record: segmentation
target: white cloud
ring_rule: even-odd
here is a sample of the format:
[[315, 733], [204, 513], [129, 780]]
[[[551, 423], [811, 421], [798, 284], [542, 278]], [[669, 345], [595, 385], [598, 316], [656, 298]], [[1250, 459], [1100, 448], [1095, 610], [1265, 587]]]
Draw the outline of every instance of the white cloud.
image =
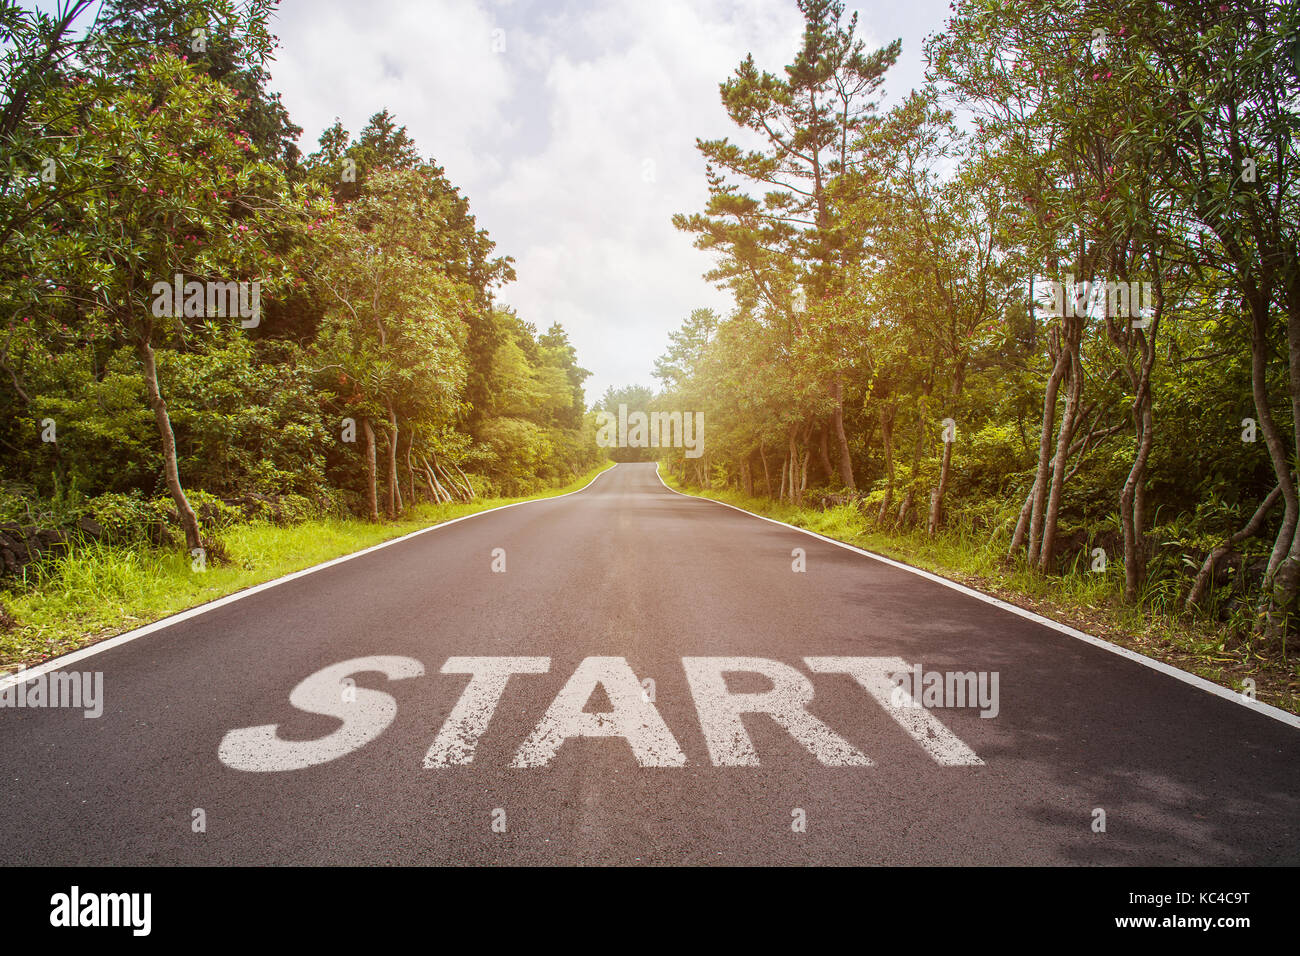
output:
[[[354, 135], [372, 113], [386, 106], [469, 197], [472, 209], [504, 254], [515, 256], [518, 279], [499, 296], [542, 330], [557, 320], [568, 330], [582, 364], [595, 373], [586, 385], [589, 403], [611, 385], [654, 384], [650, 372], [673, 329], [697, 306], [727, 310], [730, 298], [701, 279], [711, 260], [670, 224], [672, 213], [700, 211], [708, 197], [695, 138], [737, 137], [718, 100], [718, 85], [750, 51], [761, 67], [776, 72], [791, 58], [802, 29], [801, 16], [791, 0], [619, 2], [491, 5], [470, 0], [406, 3], [391, 0], [286, 2], [275, 28], [283, 43], [273, 75], [308, 150], [337, 115]], [[888, 39], [865, 13], [858, 31], [872, 45]], [[920, 71], [911, 66], [893, 85], [909, 89]], [[493, 53], [493, 30], [502, 30], [505, 52]], [[922, 0], [922, 7], [939, 8], [938, 0]]]
[[456, 3], [417, 6], [393, 2], [330, 2], [284, 3], [273, 27], [282, 41], [272, 68], [274, 87], [280, 91], [294, 121], [304, 128], [303, 149], [311, 152], [321, 131], [339, 117], [354, 136], [372, 114], [387, 106], [406, 125], [425, 154], [435, 150], [439, 163], [470, 169], [483, 163], [482, 147], [490, 158], [493, 146], [510, 132], [513, 81], [506, 58], [492, 52], [492, 31], [497, 25], [487, 12], [472, 4]]

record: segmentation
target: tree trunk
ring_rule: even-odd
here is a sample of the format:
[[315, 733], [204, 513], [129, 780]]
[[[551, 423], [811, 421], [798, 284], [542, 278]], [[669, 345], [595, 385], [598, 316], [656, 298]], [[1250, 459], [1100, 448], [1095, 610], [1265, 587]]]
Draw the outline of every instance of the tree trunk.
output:
[[944, 497], [949, 478], [954, 440], [945, 442], [940, 475], [938, 483], [931, 496], [928, 524], [928, 534], [933, 537], [939, 529], [942, 519], [942, 509]]
[[[1139, 588], [1146, 575], [1146, 550], [1144, 544], [1144, 508], [1143, 493], [1147, 465], [1154, 440], [1153, 399], [1151, 388], [1151, 373], [1156, 357], [1156, 339], [1163, 309], [1163, 290], [1160, 267], [1152, 249], [1150, 265], [1155, 276], [1154, 312], [1147, 330], [1118, 326], [1111, 314], [1111, 302], [1105, 304], [1104, 321], [1108, 334], [1125, 359], [1120, 367], [1126, 369], [1133, 394], [1131, 412], [1136, 444], [1130, 470], [1119, 493], [1119, 505], [1125, 578], [1123, 601], [1130, 603], [1137, 601]], [[1112, 264], [1118, 269], [1121, 282], [1127, 281], [1127, 252], [1122, 252]], [[1138, 366], [1134, 372], [1134, 355]]]
[[1145, 552], [1142, 542], [1141, 516], [1137, 512], [1136, 505], [1137, 493], [1145, 477], [1146, 464], [1153, 442], [1153, 418], [1149, 395], [1142, 403], [1142, 409], [1134, 411], [1140, 416], [1138, 447], [1133, 464], [1120, 494], [1120, 513], [1123, 539], [1125, 574], [1124, 600], [1129, 603], [1136, 601], [1139, 587], [1145, 575]]
[[1270, 637], [1277, 633], [1283, 610], [1275, 590], [1279, 571], [1285, 558], [1290, 554], [1296, 538], [1297, 520], [1300, 516], [1300, 501], [1290, 467], [1290, 457], [1273, 417], [1267, 386], [1269, 302], [1264, 296], [1247, 302], [1252, 314], [1252, 388], [1259, 429], [1263, 436], [1284, 502], [1283, 519], [1274, 543], [1264, 581], [1265, 595], [1259, 608], [1261, 630]]
[[142, 339], [137, 345], [137, 353], [143, 366], [148, 401], [153, 411], [162, 447], [166, 483], [177, 510], [188, 550], [203, 548], [197, 517], [188, 500], [180, 481], [176, 445], [166, 404], [161, 394], [157, 374], [155, 353], [147, 339]]
[[1261, 503], [1245, 526], [1235, 533], [1229, 536], [1207, 556], [1184, 602], [1184, 607], [1189, 610], [1198, 606], [1210, 589], [1218, 564], [1238, 543], [1257, 534], [1261, 529], [1268, 512], [1282, 495], [1281, 486], [1276, 486]]
[[465, 485], [467, 495], [469, 500], [473, 500], [476, 496], [472, 485], [463, 471], [453, 460], [452, 465], [456, 470]]
[[[1271, 640], [1284, 639], [1289, 626], [1288, 619], [1291, 614], [1300, 585], [1300, 535], [1293, 529], [1286, 556], [1277, 569], [1270, 595], [1266, 615], [1265, 636]], [[1294, 449], [1300, 449], [1300, 316], [1294, 308], [1288, 314], [1286, 331], [1288, 350], [1288, 382], [1292, 417]]]
[[1009, 555], [1014, 554], [1017, 549], [1024, 545], [1027, 536], [1030, 517], [1035, 494], [1035, 487], [1032, 486], [1022, 506], [1008, 550]]
[[917, 408], [916, 437], [909, 472], [908, 487], [898, 512], [898, 523], [900, 528], [906, 528], [912, 520], [915, 490], [920, 466], [920, 461], [924, 450], [926, 411], [932, 385], [928, 380], [923, 391], [923, 399]]
[[388, 446], [388, 513], [390, 518], [395, 518], [401, 511], [401, 501], [397, 461], [398, 427], [397, 419], [390, 401], [387, 405], [390, 432]]
[[431, 486], [434, 490], [436, 500], [440, 503], [445, 502], [449, 503], [454, 499], [439, 480], [437, 473], [434, 467], [430, 465], [428, 459], [422, 456], [421, 460], [424, 465], [425, 471]]
[[[936, 534], [942, 524], [944, 499], [949, 481], [952, 461], [956, 440], [955, 421], [954, 417], [954, 429], [951, 439], [943, 442], [944, 448], [941, 464], [940, 478], [936, 487], [931, 494], [928, 534], [932, 537]], [[965, 360], [959, 360], [953, 371], [950, 396], [952, 413], [956, 416], [965, 376]]]
[[798, 456], [796, 435], [798, 427], [791, 425], [788, 435], [786, 461], [788, 474], [785, 480], [788, 490], [788, 498], [791, 504], [796, 504], [796, 479], [798, 464]]
[[891, 404], [882, 406], [879, 413], [886, 473], [886, 486], [877, 517], [877, 524], [883, 524], [892, 502], [895, 479], [895, 467], [893, 449], [893, 426], [897, 408]]
[[[1046, 502], [1047, 476], [1051, 460], [1051, 434], [1056, 415], [1056, 405], [1061, 380], [1064, 375], [1068, 358], [1065, 347], [1061, 346], [1045, 390], [1041, 427], [1038, 464], [1031, 492], [1032, 500], [1028, 531], [1027, 560], [1031, 567], [1038, 564], [1043, 514]], [[1021, 542], [1013, 539], [1012, 549], [1017, 548]]]
[[834, 474], [829, 455], [829, 432], [834, 425], [831, 423], [824, 423], [818, 430], [818, 438], [817, 447], [820, 464], [825, 476], [826, 484], [832, 487], [834, 483]]
[[379, 522], [377, 496], [377, 476], [376, 445], [374, 431], [368, 419], [363, 419], [362, 422], [366, 448], [368, 519], [373, 522]]
[[1052, 561], [1070, 442], [1072, 437], [1082, 392], [1082, 367], [1076, 351], [1077, 346], [1072, 342], [1070, 349], [1070, 381], [1057, 438], [1057, 449], [1052, 471], [1051, 485], [1044, 517], [1038, 565], [1040, 570], [1047, 571]]
[[437, 488], [430, 468], [426, 459], [421, 455], [420, 460], [422, 467], [422, 473], [431, 498], [435, 504], [440, 504], [442, 500]]
[[452, 477], [450, 473], [443, 467], [434, 453], [433, 458], [433, 465], [436, 476], [440, 478], [445, 489], [449, 491], [449, 500], [459, 499], [465, 501], [469, 500], [468, 496]]
[[799, 499], [801, 504], [803, 496], [807, 489], [808, 483], [808, 474], [809, 466], [812, 456], [812, 449], [806, 446], [802, 464], [799, 489]]
[[412, 506], [416, 505], [416, 492], [415, 473], [412, 467], [412, 455], [414, 436], [413, 434], [408, 437], [408, 448], [406, 456], [406, 463], [408, 472], [409, 488], [409, 499]]
[[[1079, 458], [1065, 475], [1063, 480], [1068, 481], [1082, 466], [1085, 460], [1083, 456], [1094, 438], [1104, 439], [1120, 430], [1121, 426], [1116, 425], [1100, 429], [1073, 441], [1067, 453], [1067, 460], [1079, 453]], [[1016, 527], [1008, 551], [1008, 555], [1014, 554], [1018, 547], [1023, 545], [1026, 536], [1035, 492], [1032, 484], [1018, 515]], [[1135, 520], [1144, 513], [1140, 505], [1142, 498], [1142, 488], [1139, 484], [1135, 503]], [[1054, 454], [1049, 463], [1049, 469], [1055, 469], [1056, 457]], [[1138, 519], [1137, 527], [1144, 527], [1143, 523]]]
[[900, 504], [897, 515], [897, 524], [900, 529], [906, 528], [911, 519], [913, 499], [913, 488], [909, 486]]
[[840, 477], [843, 484], [849, 491], [857, 491], [853, 473], [851, 457], [843, 423], [843, 404], [841, 383], [837, 375], [832, 391], [834, 403], [832, 418], [839, 450], [840, 466]]

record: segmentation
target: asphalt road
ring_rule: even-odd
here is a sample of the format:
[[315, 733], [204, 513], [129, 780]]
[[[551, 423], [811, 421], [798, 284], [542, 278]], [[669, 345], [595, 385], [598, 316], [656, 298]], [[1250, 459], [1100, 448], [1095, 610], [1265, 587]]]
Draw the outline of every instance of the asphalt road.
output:
[[[667, 491], [650, 465], [621, 464], [578, 493], [474, 516], [251, 594], [68, 665], [103, 674], [103, 716], [66, 708], [0, 708], [0, 863], [9, 864], [827, 863], [832, 864], [1180, 864], [1300, 863], [1300, 730], [1175, 678], [906, 571], [729, 508]], [[997, 674], [997, 716], [981, 717], [978, 705], [911, 708], [870, 682], [896, 664], [928, 671]], [[334, 669], [306, 683], [290, 704], [295, 686], [332, 665], [369, 657], [368, 670]], [[506, 680], [499, 662], [451, 658], [522, 658]]]

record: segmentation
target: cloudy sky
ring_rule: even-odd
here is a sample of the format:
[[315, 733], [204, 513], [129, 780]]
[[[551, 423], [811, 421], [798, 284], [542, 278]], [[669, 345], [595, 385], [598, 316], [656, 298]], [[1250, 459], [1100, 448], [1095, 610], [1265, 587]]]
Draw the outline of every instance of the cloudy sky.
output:
[[[794, 0], [494, 0], [283, 0], [273, 28], [282, 41], [271, 76], [295, 122], [304, 129], [301, 145], [306, 153], [336, 117], [355, 135], [374, 112], [386, 107], [469, 198], [472, 209], [504, 254], [515, 257], [518, 277], [499, 297], [541, 330], [558, 321], [568, 330], [582, 365], [594, 373], [586, 384], [589, 404], [612, 385], [657, 384], [649, 373], [673, 331], [696, 306], [727, 311], [730, 297], [701, 279], [711, 260], [669, 222], [672, 213], [701, 211], [708, 195], [695, 139], [736, 135], [719, 102], [718, 86], [751, 51], [760, 67], [778, 73], [797, 50], [803, 22]], [[900, 62], [885, 80], [886, 103], [897, 101], [922, 80], [921, 39], [942, 28], [949, 6], [941, 0], [875, 0], [859, 5], [859, 33], [872, 48], [902, 38]]]

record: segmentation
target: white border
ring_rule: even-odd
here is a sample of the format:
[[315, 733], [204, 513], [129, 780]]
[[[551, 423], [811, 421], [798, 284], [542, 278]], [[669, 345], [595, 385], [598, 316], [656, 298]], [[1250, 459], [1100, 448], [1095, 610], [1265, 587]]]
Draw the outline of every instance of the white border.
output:
[[1147, 656], [1096, 637], [937, 575], [892, 559], [861, 549], [841, 541], [701, 495], [686, 494], [668, 486], [659, 473], [656, 462], [656, 476], [667, 490], [678, 495], [727, 507], [758, 519], [779, 525], [920, 576], [1054, 630], [1134, 661], [1198, 688], [1294, 727], [1300, 728], [1300, 717], [1276, 707], [1247, 697], [1208, 680]]
[[563, 494], [525, 500], [494, 507], [429, 526], [380, 543], [233, 593], [164, 618], [144, 626], [54, 658], [35, 667], [19, 671], [0, 679], [0, 691], [116, 647], [284, 583], [368, 554], [426, 533], [438, 530], [459, 522], [494, 512], [532, 503], [555, 500], [586, 490], [602, 476], [614, 470], [618, 462], [596, 474], [584, 487]]

